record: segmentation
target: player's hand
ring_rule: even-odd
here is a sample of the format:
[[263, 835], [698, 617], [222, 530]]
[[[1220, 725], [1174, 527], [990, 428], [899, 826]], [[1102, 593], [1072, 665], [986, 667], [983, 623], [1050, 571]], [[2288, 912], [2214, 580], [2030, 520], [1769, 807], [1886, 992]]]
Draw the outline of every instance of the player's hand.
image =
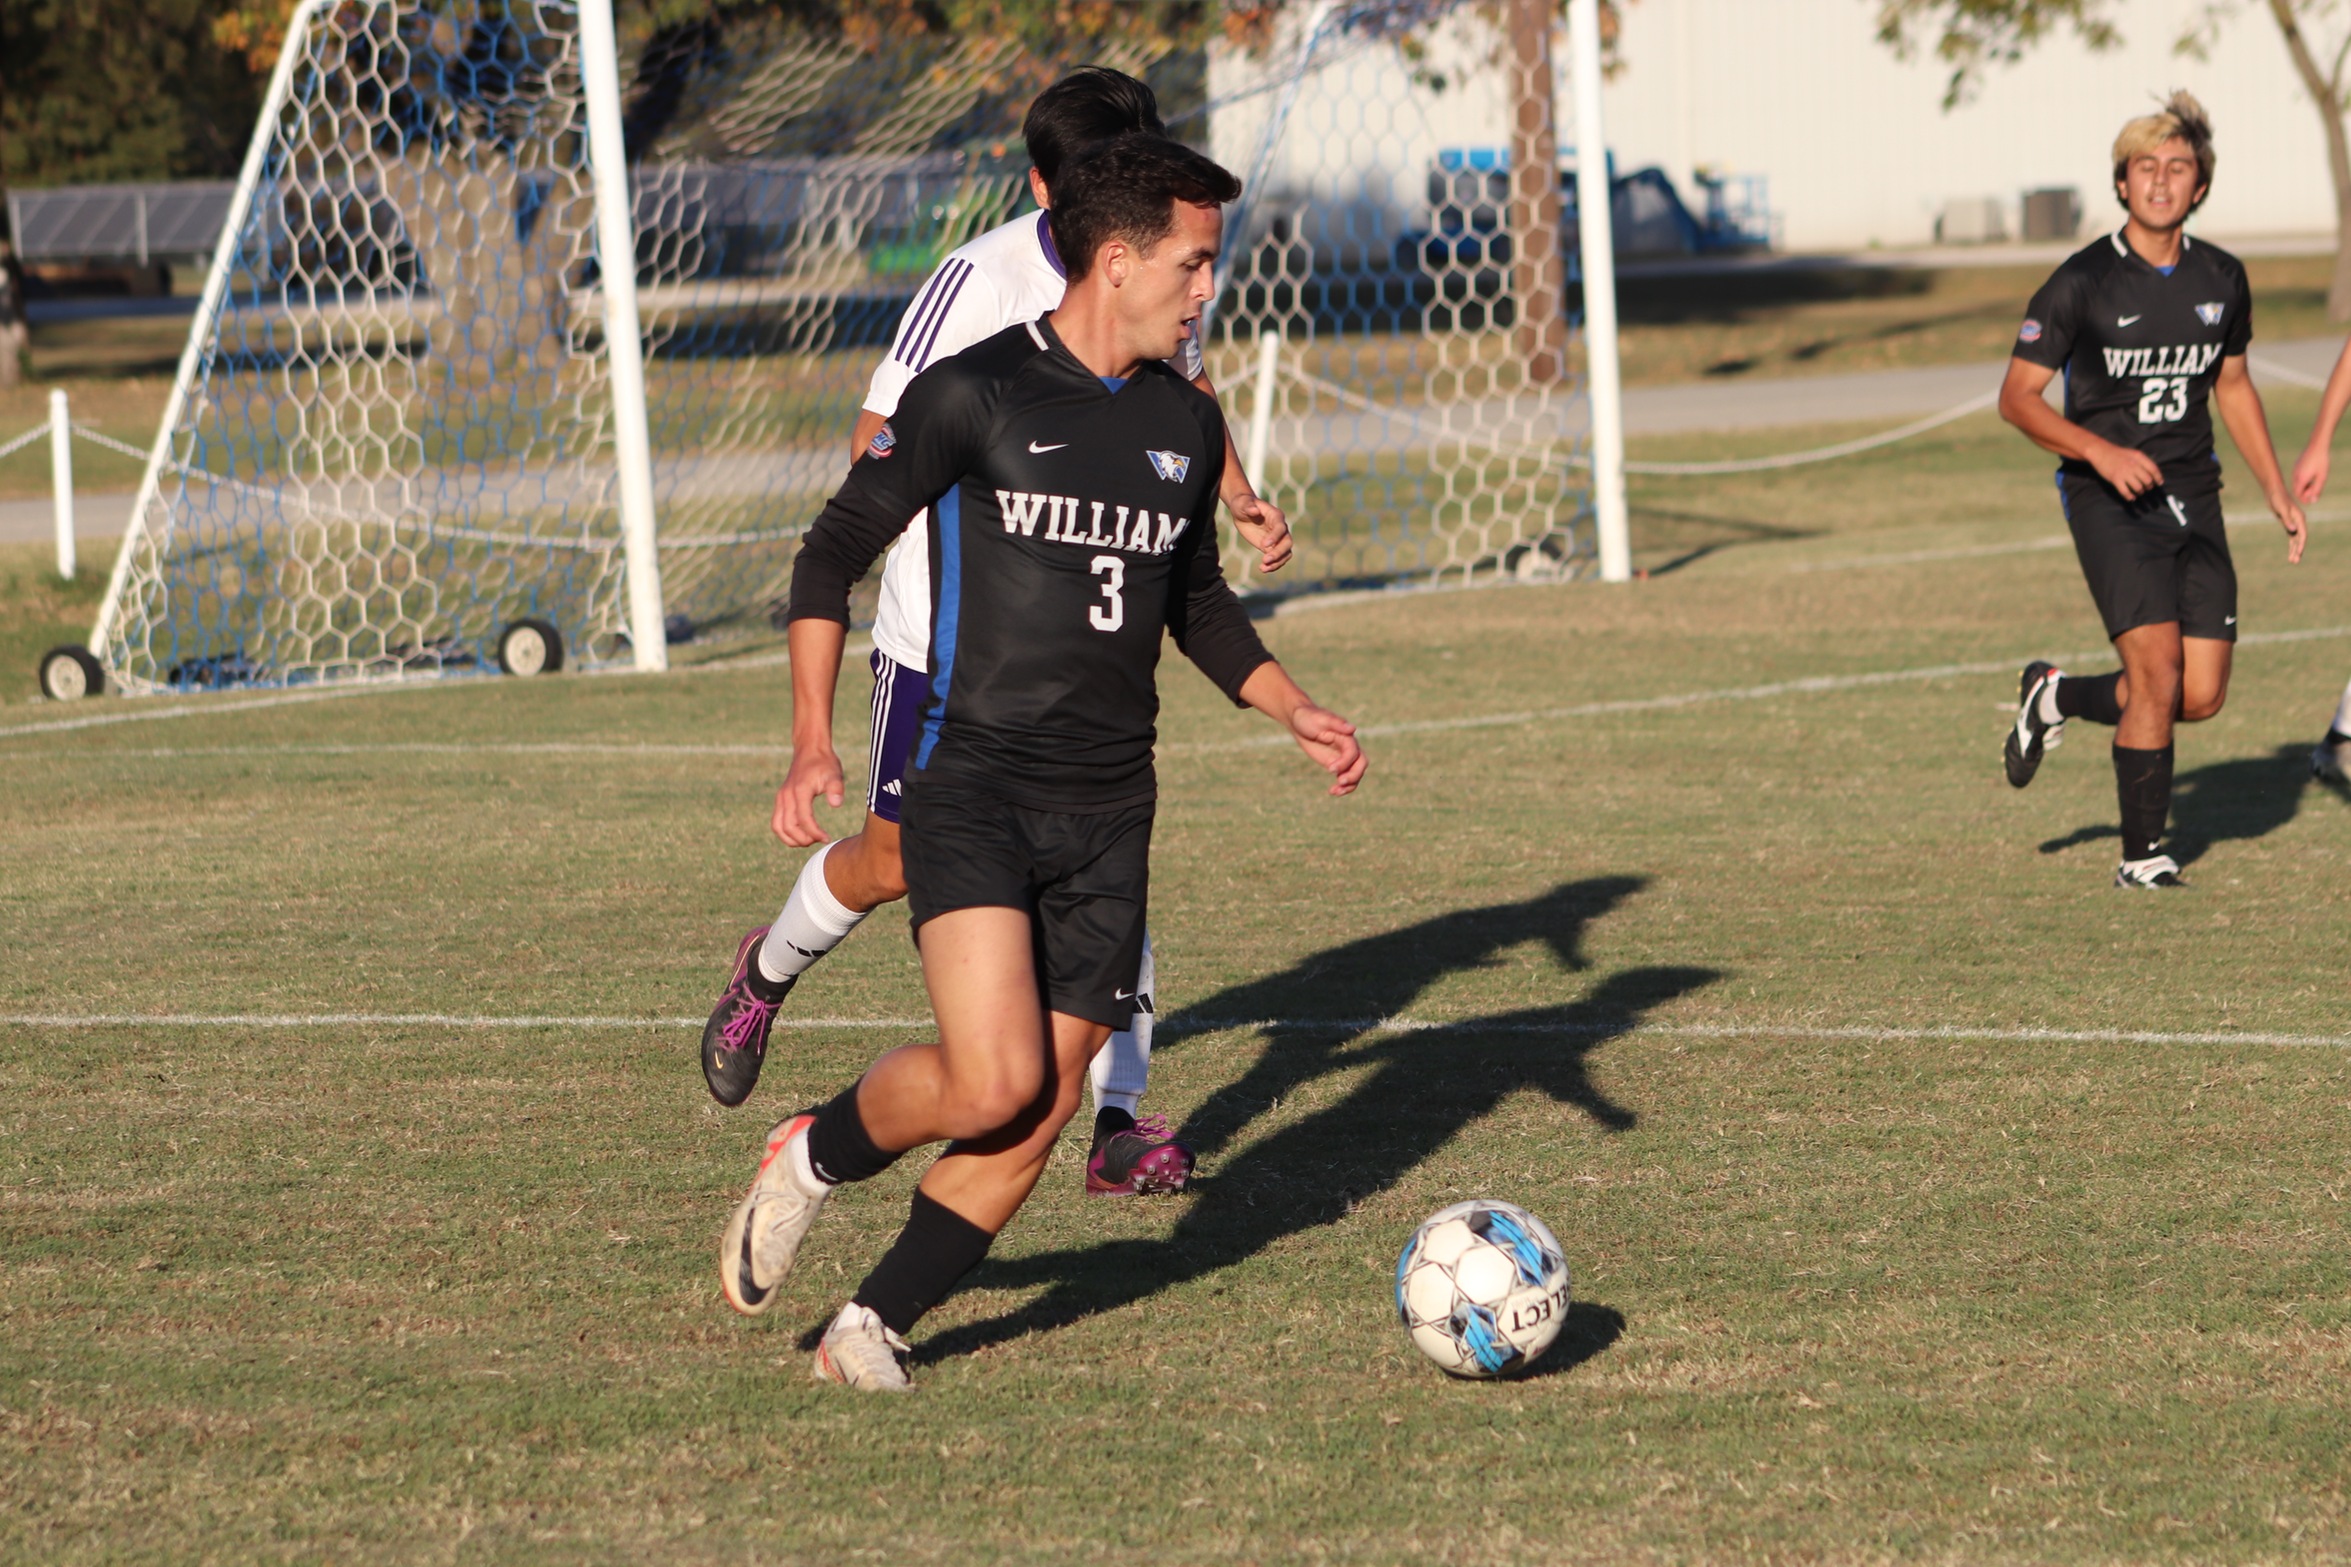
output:
[[2329, 477], [2331, 462], [2331, 449], [2314, 446], [2303, 453], [2294, 466], [2291, 479], [2291, 491], [2304, 506], [2315, 504], [2320, 498]]
[[2154, 461], [2138, 450], [2109, 443], [2102, 443], [2087, 455], [2096, 472], [2126, 500], [2133, 500], [2162, 483], [2161, 470]]
[[1238, 533], [1260, 554], [1259, 571], [1269, 574], [1279, 571], [1292, 557], [1294, 542], [1282, 508], [1258, 496], [1246, 495], [1228, 501]]
[[1328, 793], [1335, 797], [1353, 793], [1369, 765], [1350, 722], [1329, 711], [1307, 703], [1300, 705], [1290, 716], [1290, 727], [1302, 750], [1335, 778]]
[[2289, 564], [2298, 564], [2303, 555], [2307, 540], [2307, 522], [2303, 512], [2290, 493], [2282, 488], [2268, 497], [2271, 508], [2287, 534]]
[[827, 748], [816, 751], [795, 749], [786, 778], [777, 795], [771, 819], [771, 831], [787, 845], [807, 848], [828, 841], [828, 836], [814, 816], [814, 799], [821, 794], [831, 806], [839, 807], [844, 801], [844, 773], [837, 754]]

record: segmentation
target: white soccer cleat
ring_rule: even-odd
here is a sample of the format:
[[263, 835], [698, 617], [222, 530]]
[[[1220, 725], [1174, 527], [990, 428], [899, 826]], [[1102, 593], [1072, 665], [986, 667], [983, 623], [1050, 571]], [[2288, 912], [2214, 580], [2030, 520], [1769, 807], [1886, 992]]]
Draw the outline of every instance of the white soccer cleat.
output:
[[2145, 859], [2122, 862], [2117, 871], [2114, 885], [2118, 887], [2147, 889], [2185, 887], [2178, 864], [2168, 855], [2159, 854]]
[[787, 1160], [790, 1141], [805, 1137], [815, 1118], [805, 1113], [788, 1119], [771, 1129], [764, 1156], [749, 1193], [733, 1211], [722, 1234], [718, 1260], [722, 1291], [730, 1307], [745, 1315], [760, 1315], [773, 1304], [778, 1287], [791, 1269], [799, 1247], [822, 1208], [829, 1191], [810, 1198], [792, 1181]]
[[827, 1328], [816, 1350], [811, 1374], [818, 1380], [831, 1381], [868, 1392], [904, 1392], [913, 1387], [904, 1362], [910, 1346], [898, 1335], [886, 1327], [871, 1309], [853, 1302], [845, 1306]]

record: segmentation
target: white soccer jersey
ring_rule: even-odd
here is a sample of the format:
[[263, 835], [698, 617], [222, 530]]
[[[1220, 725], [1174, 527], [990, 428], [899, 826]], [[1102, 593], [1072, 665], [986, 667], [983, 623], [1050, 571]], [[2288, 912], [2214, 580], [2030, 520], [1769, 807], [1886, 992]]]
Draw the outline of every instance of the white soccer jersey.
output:
[[[1066, 287], [1066, 273], [1051, 236], [1047, 214], [1039, 210], [996, 227], [952, 252], [915, 298], [899, 326], [889, 354], [875, 372], [862, 407], [885, 418], [894, 413], [904, 389], [922, 369], [1020, 323], [1057, 309]], [[886, 557], [873, 640], [877, 649], [903, 667], [926, 670], [930, 619], [927, 513], [917, 513]], [[1188, 381], [1201, 375], [1203, 360], [1197, 341], [1189, 338], [1170, 362]]]

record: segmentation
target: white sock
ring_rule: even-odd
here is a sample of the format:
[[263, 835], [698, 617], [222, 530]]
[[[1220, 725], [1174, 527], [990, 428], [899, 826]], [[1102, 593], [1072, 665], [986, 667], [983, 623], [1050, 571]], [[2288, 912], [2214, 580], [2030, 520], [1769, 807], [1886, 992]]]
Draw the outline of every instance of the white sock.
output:
[[2045, 682], [2037, 700], [2037, 716], [2045, 725], [2062, 722], [2064, 716], [2057, 706], [2057, 689], [2063, 678], [2058, 674]]
[[806, 860], [787, 901], [762, 945], [757, 960], [762, 975], [770, 981], [779, 981], [799, 975], [851, 933], [866, 915], [844, 905], [830, 892], [822, 866], [838, 842]]
[[2347, 685], [2345, 692], [2337, 708], [2331, 727], [2336, 733], [2351, 734], [2351, 685]]
[[808, 1151], [808, 1138], [805, 1133], [788, 1141], [782, 1155], [787, 1177], [803, 1197], [818, 1198], [830, 1190], [830, 1185], [815, 1173]]
[[1156, 970], [1147, 933], [1135, 989], [1138, 1006], [1128, 1029], [1115, 1032], [1091, 1062], [1089, 1072], [1097, 1114], [1104, 1108], [1117, 1108], [1133, 1116], [1148, 1085], [1153, 1013], [1142, 1009], [1151, 1005]]

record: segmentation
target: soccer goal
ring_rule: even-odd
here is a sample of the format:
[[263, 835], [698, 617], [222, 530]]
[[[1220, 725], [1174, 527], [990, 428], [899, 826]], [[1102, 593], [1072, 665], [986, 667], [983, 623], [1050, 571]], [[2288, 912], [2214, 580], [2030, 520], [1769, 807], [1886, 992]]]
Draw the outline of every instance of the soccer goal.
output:
[[302, 0], [297, 4], [91, 641], [107, 682], [130, 693], [604, 665], [664, 668], [672, 646], [762, 632], [799, 537], [840, 477], [858, 402], [912, 296], [948, 249], [1022, 210], [1026, 168], [1017, 133], [1029, 97], [1072, 64], [1097, 59], [1157, 82], [1172, 129], [1249, 179], [1209, 337], [1210, 363], [1261, 481], [1291, 512], [1303, 544], [1293, 588], [1575, 572], [1588, 556], [1570, 258], [1561, 247], [1548, 95], [1511, 82], [1513, 42], [1483, 8], [1449, 0], [1377, 0], [1290, 10], [1268, 39], [1185, 48], [1075, 44], [1062, 51], [1009, 37], [850, 38], [766, 14], [724, 16], [616, 40], [607, 0]]

